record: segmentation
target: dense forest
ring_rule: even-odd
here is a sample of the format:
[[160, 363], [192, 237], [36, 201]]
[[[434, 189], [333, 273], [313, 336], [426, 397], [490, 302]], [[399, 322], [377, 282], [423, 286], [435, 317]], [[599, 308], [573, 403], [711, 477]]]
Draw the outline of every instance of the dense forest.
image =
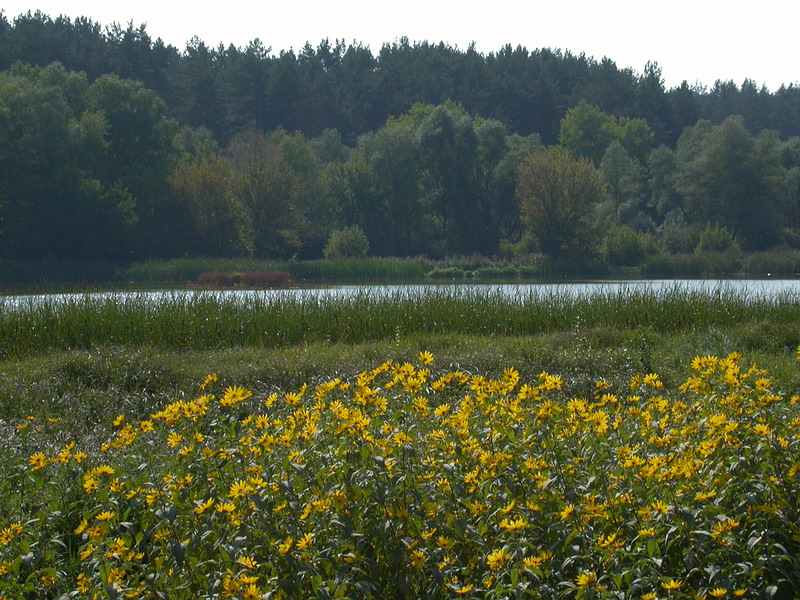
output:
[[144, 26], [104, 26], [89, 19], [52, 18], [37, 12], [0, 20], [0, 258], [16, 260], [130, 260], [188, 255], [281, 258], [369, 252], [378, 256], [522, 256], [534, 252], [580, 262], [598, 257], [617, 265], [638, 264], [647, 254], [800, 247], [800, 87], [791, 84], [774, 91], [746, 82], [718, 81], [710, 90], [686, 84], [668, 90], [654, 61], [640, 73], [570, 52], [507, 46], [487, 55], [442, 44], [394, 42], [375, 53], [362, 45], [325, 41], [299, 50], [274, 52], [257, 39], [244, 47], [209, 47], [195, 38], [182, 51], [151, 37]]

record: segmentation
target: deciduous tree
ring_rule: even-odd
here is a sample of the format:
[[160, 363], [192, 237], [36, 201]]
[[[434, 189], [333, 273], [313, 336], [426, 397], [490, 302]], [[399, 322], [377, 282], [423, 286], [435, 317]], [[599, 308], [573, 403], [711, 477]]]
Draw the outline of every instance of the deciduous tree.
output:
[[557, 148], [530, 155], [519, 167], [517, 193], [520, 199], [521, 214], [523, 221], [531, 230], [537, 238], [542, 251], [552, 256], [574, 259], [587, 259], [597, 246], [597, 222], [593, 211], [604, 195], [605, 187], [601, 173], [585, 158], [574, 158], [562, 149]]

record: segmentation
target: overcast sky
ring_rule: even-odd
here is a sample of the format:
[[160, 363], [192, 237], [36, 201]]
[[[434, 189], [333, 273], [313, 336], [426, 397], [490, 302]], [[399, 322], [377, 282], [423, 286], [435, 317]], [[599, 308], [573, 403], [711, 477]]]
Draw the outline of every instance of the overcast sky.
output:
[[53, 17], [63, 14], [69, 17], [87, 16], [101, 24], [146, 24], [149, 35], [181, 48], [195, 35], [212, 47], [220, 43], [241, 46], [256, 38], [275, 51], [301, 48], [307, 40], [315, 47], [323, 38], [362, 42], [376, 53], [382, 44], [406, 36], [411, 41], [445, 42], [463, 49], [472, 41], [483, 54], [496, 50], [508, 43], [532, 49], [547, 47], [585, 54], [599, 60], [607, 56], [621, 68], [631, 67], [640, 74], [649, 59], [658, 63], [668, 88], [686, 82], [710, 86], [718, 79], [733, 80], [739, 85], [746, 77], [775, 91], [783, 84], [800, 83], [800, 65], [796, 31], [800, 16], [800, 3], [795, 0], [762, 0], [750, 3], [714, 0], [673, 0], [669, 3], [643, 0], [569, 1], [503, 0], [473, 1], [405, 0], [401, 2], [379, 2], [363, 0], [307, 0], [196, 2], [141, 0], [135, 3], [88, 0], [22, 2], [15, 0], [3, 0], [2, 7], [7, 19], [37, 9]]

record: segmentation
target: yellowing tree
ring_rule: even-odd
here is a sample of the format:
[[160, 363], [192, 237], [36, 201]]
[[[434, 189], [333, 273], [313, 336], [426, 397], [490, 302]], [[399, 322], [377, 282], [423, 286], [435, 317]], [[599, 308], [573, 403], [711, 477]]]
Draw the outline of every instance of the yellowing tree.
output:
[[523, 161], [518, 170], [517, 195], [520, 200], [521, 220], [537, 238], [542, 251], [550, 256], [574, 259], [584, 259], [590, 256], [597, 244], [598, 221], [595, 215], [595, 206], [604, 199], [605, 184], [601, 174], [586, 158], [572, 158], [565, 150], [558, 148], [532, 154]]

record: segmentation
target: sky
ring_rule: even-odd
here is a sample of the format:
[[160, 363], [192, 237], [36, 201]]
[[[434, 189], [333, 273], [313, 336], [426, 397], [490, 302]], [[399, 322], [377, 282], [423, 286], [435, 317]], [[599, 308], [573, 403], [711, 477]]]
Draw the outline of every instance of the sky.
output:
[[274, 51], [302, 48], [307, 41], [316, 47], [323, 38], [361, 43], [377, 53], [383, 43], [392, 43], [404, 36], [411, 41], [443, 42], [465, 50], [472, 41], [484, 55], [508, 44], [529, 49], [552, 48], [600, 59], [609, 57], [621, 68], [629, 67], [641, 74], [648, 60], [658, 63], [667, 87], [679, 86], [684, 79], [691, 85], [711, 87], [716, 80], [732, 80], [739, 85], [747, 78], [774, 91], [783, 84], [800, 83], [796, 27], [800, 17], [800, 3], [795, 0], [763, 0], [753, 3], [713, 0], [672, 0], [668, 3], [643, 0], [548, 0], [544, 2], [533, 0], [405, 0], [391, 3], [362, 0], [303, 0], [274, 2], [235, 0], [190, 3], [165, 0], [140, 0], [135, 2], [99, 0], [37, 1], [2, 0], [2, 10], [9, 20], [25, 12], [39, 10], [50, 16], [88, 17], [101, 24], [145, 24], [149, 35], [182, 49], [194, 35], [210, 46], [233, 44], [242, 47], [257, 37]]

